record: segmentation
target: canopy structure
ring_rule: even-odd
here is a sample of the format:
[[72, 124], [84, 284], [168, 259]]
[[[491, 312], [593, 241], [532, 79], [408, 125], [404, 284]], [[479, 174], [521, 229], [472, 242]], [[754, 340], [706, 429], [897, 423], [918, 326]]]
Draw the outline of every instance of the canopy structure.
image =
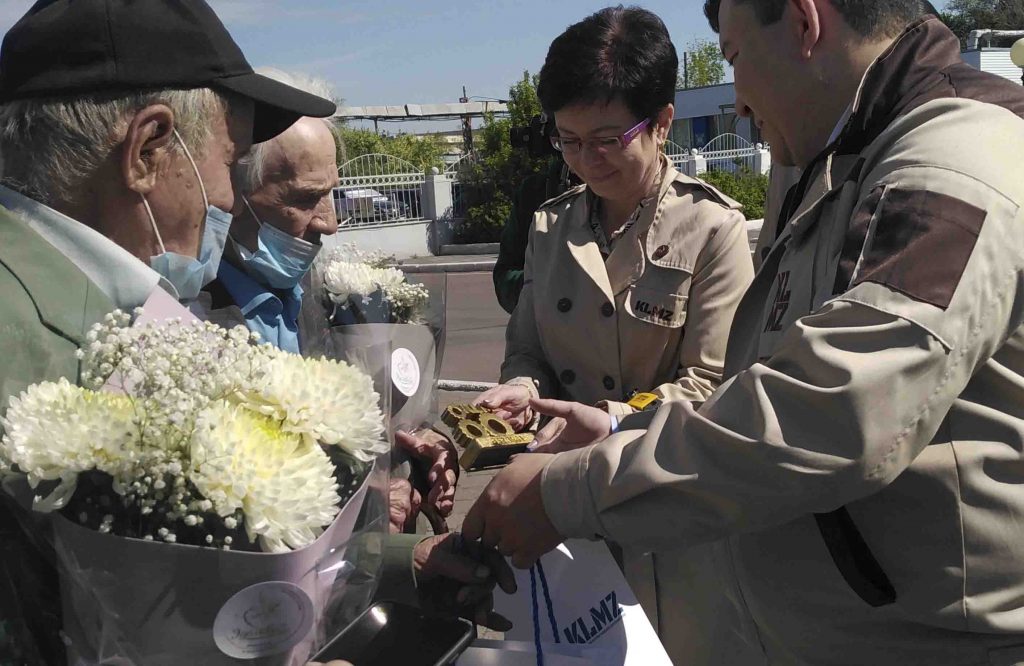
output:
[[507, 103], [492, 101], [439, 104], [414, 104], [386, 106], [339, 107], [333, 117], [343, 119], [361, 119], [379, 121], [455, 120], [471, 117], [481, 117], [486, 114], [507, 115], [509, 111]]

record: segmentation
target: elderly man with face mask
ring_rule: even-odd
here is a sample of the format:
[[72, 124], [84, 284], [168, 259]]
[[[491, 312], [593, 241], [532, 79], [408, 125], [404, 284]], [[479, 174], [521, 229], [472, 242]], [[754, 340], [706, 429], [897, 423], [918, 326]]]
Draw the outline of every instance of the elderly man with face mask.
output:
[[[338, 181], [335, 140], [328, 120], [305, 116], [274, 139], [257, 145], [239, 161], [234, 170], [237, 193], [233, 223], [216, 279], [205, 288], [204, 302], [210, 319], [225, 324], [244, 324], [265, 341], [292, 353], [319, 354], [322, 350], [322, 334], [328, 318], [312, 267], [321, 249], [321, 235], [333, 235], [338, 229], [331, 194]], [[330, 89], [322, 82], [274, 70], [260, 70], [273, 79], [322, 97], [331, 97]]]
[[[0, 340], [0, 410], [31, 383], [79, 378], [78, 350], [91, 326], [117, 307], [127, 312], [161, 297], [191, 305], [217, 271], [228, 236], [235, 197], [230, 168], [255, 143], [274, 138], [302, 117], [326, 117], [335, 111], [334, 103], [256, 74], [210, 7], [202, 0], [39, 0], [5, 36], [0, 54], [0, 318], [4, 333]], [[57, 571], [45, 528], [0, 491], [0, 663], [54, 664], [64, 662]], [[396, 546], [408, 589], [433, 577], [437, 565], [461, 567], [462, 578], [487, 585], [476, 573], [480, 562], [458, 556], [451, 541], [439, 539], [415, 550]]]
[[[316, 260], [322, 248], [321, 236], [335, 234], [338, 227], [331, 194], [338, 182], [337, 145], [329, 121], [307, 116], [270, 141], [257, 145], [235, 165], [234, 178], [238, 191], [234, 218], [217, 278], [206, 287], [200, 299], [207, 319], [228, 326], [243, 324], [273, 345], [296, 354], [317, 355], [323, 353], [323, 334], [330, 312], [326, 309]], [[423, 504], [441, 516], [447, 516], [453, 507], [457, 470], [456, 452], [450, 442], [438, 432], [426, 429], [413, 433], [398, 432], [395, 439], [401, 451], [424, 464], [427, 485], [417, 491], [409, 484], [407, 469], [392, 481], [392, 531], [411, 529]], [[329, 99], [332, 95], [327, 84], [316, 79], [271, 69], [259, 70], [277, 81]]]

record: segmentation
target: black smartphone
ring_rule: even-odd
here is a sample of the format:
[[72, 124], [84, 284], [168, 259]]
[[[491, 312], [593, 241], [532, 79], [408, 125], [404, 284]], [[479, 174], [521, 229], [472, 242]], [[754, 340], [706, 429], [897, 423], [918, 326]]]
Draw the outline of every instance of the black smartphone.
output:
[[445, 666], [454, 662], [463, 651], [475, 640], [477, 633], [475, 625], [466, 619], [429, 616], [412, 607], [391, 602], [381, 602], [370, 607], [313, 657], [310, 661], [323, 662], [338, 659], [349, 661], [357, 666]]

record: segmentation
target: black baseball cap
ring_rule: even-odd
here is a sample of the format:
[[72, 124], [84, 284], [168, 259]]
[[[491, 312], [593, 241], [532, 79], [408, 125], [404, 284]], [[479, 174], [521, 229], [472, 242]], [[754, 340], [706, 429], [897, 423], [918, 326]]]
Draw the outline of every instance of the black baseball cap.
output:
[[255, 103], [253, 142], [263, 142], [281, 133], [302, 116], [327, 117], [335, 112], [335, 103], [255, 73], [219, 18], [204, 0], [38, 0], [4, 37], [0, 53], [0, 103], [27, 98], [52, 98], [103, 92], [127, 92], [150, 89], [210, 87], [244, 96]]

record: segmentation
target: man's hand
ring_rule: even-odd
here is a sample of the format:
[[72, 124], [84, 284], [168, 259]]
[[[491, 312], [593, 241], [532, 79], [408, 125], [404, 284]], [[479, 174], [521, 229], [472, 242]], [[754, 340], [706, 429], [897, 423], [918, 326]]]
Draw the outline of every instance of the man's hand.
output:
[[531, 392], [523, 386], [502, 384], [480, 394], [471, 404], [480, 405], [494, 412], [496, 416], [508, 422], [516, 432], [521, 432], [529, 426], [533, 419], [533, 413], [530, 407]]
[[542, 399], [530, 401], [531, 407], [541, 414], [553, 417], [537, 434], [534, 443], [528, 448], [535, 453], [556, 453], [586, 447], [611, 435], [611, 419], [607, 412], [598, 408], [574, 402]]
[[390, 480], [389, 499], [389, 529], [392, 534], [403, 533], [408, 525], [414, 525], [421, 505], [421, 497], [408, 480], [394, 478]]
[[511, 557], [512, 565], [518, 568], [529, 568], [544, 554], [558, 546], [564, 539], [553, 526], [544, 509], [540, 483], [542, 470], [552, 460], [553, 455], [532, 453], [515, 456], [510, 464], [496, 475], [470, 510], [464, 522], [463, 535], [469, 541], [481, 540], [483, 545], [496, 548], [501, 554]]
[[499, 553], [478, 543], [469, 543], [457, 532], [423, 539], [414, 549], [413, 562], [421, 605], [424, 609], [433, 612], [454, 613], [497, 631], [508, 631], [513, 626], [507, 619], [493, 611], [493, 589], [496, 584], [509, 595], [517, 590], [514, 574]]
[[430, 490], [426, 500], [427, 504], [434, 507], [441, 517], [449, 517], [454, 507], [454, 501], [458, 476], [458, 456], [453, 443], [441, 434], [428, 429], [412, 434], [397, 430], [395, 436], [396, 443], [411, 455], [429, 465], [427, 480], [430, 485]]

